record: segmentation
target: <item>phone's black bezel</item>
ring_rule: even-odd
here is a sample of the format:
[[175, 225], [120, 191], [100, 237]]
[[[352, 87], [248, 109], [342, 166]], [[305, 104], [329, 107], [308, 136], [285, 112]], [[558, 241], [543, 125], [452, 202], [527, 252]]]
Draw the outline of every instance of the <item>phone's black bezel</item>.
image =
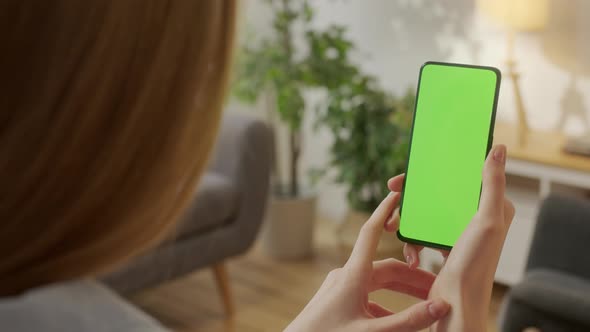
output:
[[[491, 122], [488, 132], [488, 140], [486, 152], [486, 158], [491, 148], [495, 124], [497, 105], [499, 96], [499, 92], [501, 80], [501, 74], [500, 70], [494, 67], [463, 64], [432, 61], [427, 61], [421, 66], [417, 85], [415, 102], [410, 135], [410, 139], [407, 156], [406, 165], [406, 172], [403, 183], [399, 209], [400, 221], [402, 212], [406, 181], [409, 175], [409, 161], [413, 137], [413, 133], [416, 116], [422, 73], [425, 67], [429, 65], [434, 65], [471, 68], [474, 69], [489, 70], [495, 73], [497, 78], [496, 83]], [[401, 241], [439, 249], [451, 250], [452, 246], [405, 237], [401, 233], [398, 228], [397, 236]]]

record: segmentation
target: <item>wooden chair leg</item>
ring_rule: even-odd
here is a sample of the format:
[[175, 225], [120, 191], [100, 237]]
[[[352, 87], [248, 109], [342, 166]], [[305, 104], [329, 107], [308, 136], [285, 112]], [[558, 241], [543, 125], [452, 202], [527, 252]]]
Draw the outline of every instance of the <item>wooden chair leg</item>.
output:
[[232, 293], [229, 279], [227, 271], [224, 262], [219, 263], [214, 265], [213, 270], [215, 277], [218, 289], [220, 293], [226, 314], [229, 316], [233, 315], [234, 311], [234, 306]]

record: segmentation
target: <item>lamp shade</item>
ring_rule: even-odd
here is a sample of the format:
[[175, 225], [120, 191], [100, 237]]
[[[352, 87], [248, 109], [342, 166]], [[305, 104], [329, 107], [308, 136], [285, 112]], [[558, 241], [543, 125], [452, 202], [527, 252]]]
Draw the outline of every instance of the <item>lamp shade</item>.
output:
[[543, 29], [548, 21], [549, 7], [549, 0], [478, 0], [478, 6], [481, 11], [493, 20], [506, 27], [518, 31], [537, 31]]
[[590, 76], [590, 44], [588, 41], [588, 33], [590, 30], [590, 21], [587, 16], [590, 11], [590, 2], [586, 0], [570, 0], [566, 1], [558, 0], [551, 0], [551, 16], [547, 26], [542, 35], [543, 52], [550, 62], [563, 69], [573, 74], [581, 76]]

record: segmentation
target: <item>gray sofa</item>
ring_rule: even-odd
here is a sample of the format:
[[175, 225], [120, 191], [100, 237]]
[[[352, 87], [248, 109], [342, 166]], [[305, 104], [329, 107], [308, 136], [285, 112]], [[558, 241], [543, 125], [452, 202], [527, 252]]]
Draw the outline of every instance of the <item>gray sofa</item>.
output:
[[501, 330], [507, 332], [519, 332], [528, 327], [535, 327], [544, 332], [555, 331], [590, 331], [590, 259], [588, 255], [590, 248], [590, 201], [572, 197], [554, 196], [547, 197], [541, 208], [527, 264], [524, 280], [511, 289], [504, 301], [500, 322]]
[[134, 292], [187, 274], [201, 267], [214, 267], [227, 313], [232, 311], [230, 288], [223, 267], [223, 260], [244, 252], [252, 245], [263, 219], [268, 194], [273, 146], [273, 138], [269, 129], [260, 121], [245, 115], [229, 114], [223, 120], [221, 130], [209, 168], [196, 189], [194, 200], [173, 236], [155, 249], [129, 263], [126, 267], [103, 278], [101, 283], [94, 281], [76, 281], [35, 289], [16, 297], [0, 299], [0, 331], [17, 331], [22, 332], [45, 331], [49, 332], [88, 331], [92, 332], [113, 331], [132, 331], [159, 332], [165, 330], [160, 324], [125, 301], [118, 293]]

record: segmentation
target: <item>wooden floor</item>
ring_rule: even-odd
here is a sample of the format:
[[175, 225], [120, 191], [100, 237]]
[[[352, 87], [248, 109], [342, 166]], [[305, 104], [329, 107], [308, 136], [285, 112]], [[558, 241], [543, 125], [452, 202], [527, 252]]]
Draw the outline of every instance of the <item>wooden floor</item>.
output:
[[[215, 332], [243, 332], [280, 331], [296, 316], [319, 287], [328, 271], [343, 264], [347, 254], [336, 245], [333, 234], [328, 227], [320, 225], [316, 237], [316, 248], [314, 257], [299, 261], [280, 261], [274, 260], [265, 255], [258, 245], [245, 255], [227, 262], [235, 299], [236, 311], [233, 317], [226, 317], [224, 312], [211, 269], [200, 270], [186, 277], [132, 296], [131, 300], [144, 310], [175, 331], [182, 332], [208, 331]], [[399, 311], [417, 301], [410, 297], [385, 291], [380, 291], [370, 295], [372, 299], [394, 311]], [[500, 301], [505, 292], [505, 287], [495, 286], [488, 326], [488, 331], [497, 331], [495, 322]]]

